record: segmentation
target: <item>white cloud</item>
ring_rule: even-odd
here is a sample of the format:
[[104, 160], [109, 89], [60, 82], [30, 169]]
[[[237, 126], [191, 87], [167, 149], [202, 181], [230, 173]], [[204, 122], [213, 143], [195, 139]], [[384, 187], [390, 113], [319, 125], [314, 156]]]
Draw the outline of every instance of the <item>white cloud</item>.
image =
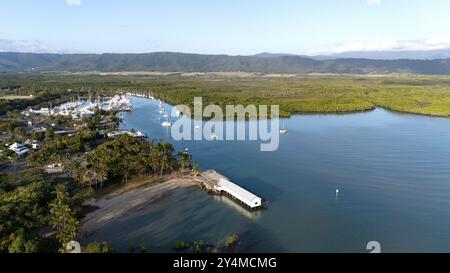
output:
[[381, 5], [382, 1], [381, 3], [381, 0], [366, 0], [367, 4], [371, 6], [377, 6]]
[[331, 54], [349, 52], [357, 52], [364, 51], [362, 52], [373, 51], [422, 51], [429, 50], [450, 49], [450, 37], [432, 37], [430, 38], [419, 39], [413, 40], [405, 40], [383, 39], [372, 39], [364, 41], [358, 41], [341, 44], [333, 47], [323, 48], [312, 51], [307, 52], [308, 55], [327, 54]]
[[81, 4], [81, 0], [66, 0], [67, 5], [72, 6], [80, 6]]
[[39, 41], [17, 40], [2, 39], [0, 39], [0, 52], [43, 52], [49, 50]]
[[0, 38], [0, 52], [21, 52], [44, 53], [67, 53], [70, 52], [66, 50], [56, 49], [38, 40], [16, 40], [6, 39]]

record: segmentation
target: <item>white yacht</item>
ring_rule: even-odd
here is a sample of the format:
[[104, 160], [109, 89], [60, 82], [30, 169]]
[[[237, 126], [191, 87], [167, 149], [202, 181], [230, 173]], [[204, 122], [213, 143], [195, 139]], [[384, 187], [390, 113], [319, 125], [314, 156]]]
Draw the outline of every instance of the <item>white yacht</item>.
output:
[[165, 121], [160, 124], [164, 127], [169, 127], [173, 124], [172, 123], [168, 121]]
[[288, 131], [285, 127], [284, 124], [284, 120], [282, 120], [282, 127], [279, 131], [280, 135], [284, 135], [288, 133]]

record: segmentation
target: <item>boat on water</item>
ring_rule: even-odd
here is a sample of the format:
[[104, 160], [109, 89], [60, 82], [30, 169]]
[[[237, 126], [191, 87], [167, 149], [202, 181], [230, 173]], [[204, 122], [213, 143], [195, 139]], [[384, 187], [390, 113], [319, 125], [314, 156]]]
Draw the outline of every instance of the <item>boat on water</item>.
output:
[[172, 122], [169, 121], [169, 117], [167, 113], [165, 111], [163, 116], [165, 119], [165, 121], [164, 121], [160, 124], [164, 127], [168, 127], [172, 125]]
[[279, 131], [280, 135], [284, 135], [288, 133], [288, 130], [285, 128], [284, 123], [284, 119], [282, 122], [282, 127]]
[[168, 121], [165, 121], [160, 124], [164, 127], [169, 127], [173, 124], [172, 123]]

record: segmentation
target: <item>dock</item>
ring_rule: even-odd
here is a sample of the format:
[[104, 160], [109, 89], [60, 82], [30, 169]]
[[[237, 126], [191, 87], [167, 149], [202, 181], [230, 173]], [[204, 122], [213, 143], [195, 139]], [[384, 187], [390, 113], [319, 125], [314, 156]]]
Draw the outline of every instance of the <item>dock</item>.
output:
[[229, 197], [249, 209], [254, 210], [262, 208], [266, 206], [266, 204], [261, 197], [258, 196], [245, 189], [233, 182], [229, 179], [213, 170], [208, 170], [200, 174], [200, 179], [206, 189], [211, 192], [219, 195], [223, 195]]

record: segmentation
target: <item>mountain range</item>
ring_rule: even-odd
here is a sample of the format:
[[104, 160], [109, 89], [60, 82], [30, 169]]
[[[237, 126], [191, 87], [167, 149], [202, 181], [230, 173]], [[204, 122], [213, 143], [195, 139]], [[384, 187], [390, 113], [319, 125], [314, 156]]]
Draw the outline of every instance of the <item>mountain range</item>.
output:
[[[249, 56], [209, 55], [165, 52], [137, 54], [67, 54], [30, 53], [0, 52], [0, 71], [5, 73], [34, 71], [38, 72], [51, 71], [70, 71], [74, 72], [83, 71], [113, 72], [122, 71], [152, 71], [175, 72], [235, 72], [286, 73], [343, 73], [366, 74], [374, 73], [378, 74], [405, 73], [432, 75], [450, 75], [450, 50], [447, 54], [443, 51], [437, 55], [445, 58], [431, 59], [409, 58], [393, 59], [394, 53], [382, 52], [372, 53], [371, 58], [369, 52], [361, 53], [354, 52], [349, 55], [308, 57], [298, 55], [265, 53]], [[381, 58], [379, 54], [384, 54], [385, 58]]]

